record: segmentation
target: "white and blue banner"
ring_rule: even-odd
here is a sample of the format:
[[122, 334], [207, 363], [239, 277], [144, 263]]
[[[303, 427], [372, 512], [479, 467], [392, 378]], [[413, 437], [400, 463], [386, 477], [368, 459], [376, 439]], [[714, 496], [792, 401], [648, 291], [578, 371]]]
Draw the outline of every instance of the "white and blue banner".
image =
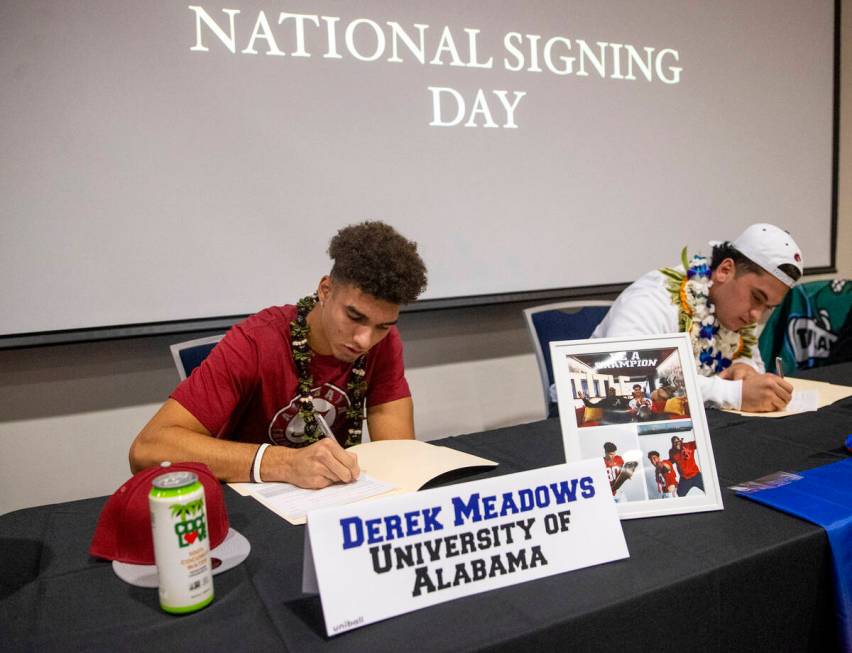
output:
[[456, 598], [627, 557], [628, 551], [601, 459], [592, 459], [405, 495], [309, 512], [306, 533], [303, 590], [320, 593], [328, 636]]

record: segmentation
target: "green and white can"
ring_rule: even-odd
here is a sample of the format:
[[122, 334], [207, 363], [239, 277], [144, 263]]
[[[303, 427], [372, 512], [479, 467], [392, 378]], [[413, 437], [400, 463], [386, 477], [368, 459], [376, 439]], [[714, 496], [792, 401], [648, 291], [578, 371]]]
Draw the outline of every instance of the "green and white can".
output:
[[159, 578], [159, 599], [161, 608], [166, 612], [177, 614], [189, 613], [200, 609], [211, 603], [214, 597], [207, 518], [204, 489], [196, 474], [188, 471], [174, 471], [161, 474], [153, 479], [149, 499], [155, 559]]

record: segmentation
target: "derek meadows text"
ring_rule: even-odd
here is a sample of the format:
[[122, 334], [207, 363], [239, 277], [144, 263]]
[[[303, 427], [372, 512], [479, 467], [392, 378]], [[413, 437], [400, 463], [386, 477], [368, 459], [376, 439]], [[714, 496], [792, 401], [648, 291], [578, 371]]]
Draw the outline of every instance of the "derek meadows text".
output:
[[[374, 574], [384, 574], [413, 569], [412, 597], [418, 596], [460, 585], [547, 565], [541, 542], [544, 537], [569, 531], [572, 511], [560, 508], [577, 501], [594, 497], [596, 492], [592, 476], [577, 478], [486, 496], [476, 493], [452, 498], [448, 510], [442, 505], [368, 519], [346, 517], [339, 520], [342, 550], [367, 547]], [[418, 535], [418, 541], [410, 543], [390, 543]], [[444, 535], [445, 523], [452, 525], [454, 532]], [[446, 561], [459, 556], [466, 557], [454, 564]], [[467, 524], [479, 526], [466, 530], [458, 530]], [[500, 518], [499, 524], [487, 523]], [[508, 521], [501, 518], [519, 516]], [[422, 538], [426, 534], [436, 534], [429, 538]]]

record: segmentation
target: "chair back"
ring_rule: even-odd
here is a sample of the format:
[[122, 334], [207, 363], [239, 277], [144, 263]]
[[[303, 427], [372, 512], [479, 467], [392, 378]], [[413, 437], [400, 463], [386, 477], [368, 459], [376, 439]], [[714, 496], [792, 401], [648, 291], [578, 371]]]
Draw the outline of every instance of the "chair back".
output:
[[549, 343], [554, 341], [587, 339], [603, 319], [611, 306], [613, 301], [597, 300], [593, 301], [566, 301], [533, 307], [523, 310], [535, 352], [541, 379], [546, 416], [550, 417], [558, 415], [557, 403], [551, 399], [550, 389], [554, 382], [554, 378]]
[[216, 345], [224, 336], [224, 333], [216, 335], [173, 344], [170, 347], [173, 358], [181, 380], [186, 379], [191, 373], [209, 354]]

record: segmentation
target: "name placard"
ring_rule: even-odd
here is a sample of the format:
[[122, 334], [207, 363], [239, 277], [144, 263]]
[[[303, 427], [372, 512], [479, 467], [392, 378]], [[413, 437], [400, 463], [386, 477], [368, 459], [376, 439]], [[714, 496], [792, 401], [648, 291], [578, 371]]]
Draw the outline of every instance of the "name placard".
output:
[[622, 558], [629, 555], [602, 461], [586, 460], [464, 484], [309, 512], [306, 533], [303, 590], [320, 592], [327, 632], [331, 636], [380, 620], [453, 599]]

